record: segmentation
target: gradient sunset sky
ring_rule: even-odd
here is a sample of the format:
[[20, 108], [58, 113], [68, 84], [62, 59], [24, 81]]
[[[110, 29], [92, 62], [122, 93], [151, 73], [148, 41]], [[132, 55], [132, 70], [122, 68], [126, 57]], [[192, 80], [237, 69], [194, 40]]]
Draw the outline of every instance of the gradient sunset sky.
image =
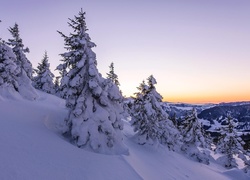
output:
[[47, 50], [52, 71], [59, 64], [61, 58], [59, 54], [65, 52], [63, 39], [56, 31], [62, 31], [65, 35], [72, 31], [67, 25], [68, 19], [77, 14], [82, 7], [86, 14], [86, 19], [89, 35], [98, 46], [92, 50], [97, 54], [98, 69], [105, 78], [109, 68], [110, 63], [114, 62], [115, 70], [121, 84], [121, 89], [124, 95], [129, 96], [137, 91], [136, 87], [152, 73], [157, 80], [157, 90], [163, 96], [165, 101], [176, 102], [201, 103], [213, 102], [250, 101], [250, 0], [244, 0], [71, 0], [11, 0], [5, 1], [1, 0], [0, 7], [0, 37], [6, 40], [11, 37], [7, 29], [16, 22], [19, 24], [21, 36], [24, 44], [30, 48], [30, 52], [27, 56], [32, 63], [33, 67], [37, 67], [37, 63], [41, 61], [45, 50]]

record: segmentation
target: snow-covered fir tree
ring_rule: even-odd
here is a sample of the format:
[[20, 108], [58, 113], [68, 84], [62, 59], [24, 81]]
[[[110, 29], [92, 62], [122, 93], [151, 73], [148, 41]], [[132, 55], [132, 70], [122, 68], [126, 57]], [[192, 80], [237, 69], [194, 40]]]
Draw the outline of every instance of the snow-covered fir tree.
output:
[[226, 119], [227, 125], [222, 126], [220, 132], [221, 135], [220, 136], [216, 145], [215, 152], [223, 154], [224, 155], [217, 159], [218, 162], [227, 168], [231, 168], [236, 167], [238, 166], [235, 159], [234, 155], [238, 155], [244, 153], [244, 151], [243, 147], [244, 143], [240, 136], [237, 133], [236, 129], [237, 125], [236, 120], [232, 118], [232, 117], [229, 112]]
[[144, 81], [143, 81], [138, 88], [139, 92], [135, 93], [136, 96], [133, 103], [131, 113], [132, 119], [131, 123], [137, 133], [136, 138], [139, 144], [152, 144], [159, 143], [170, 146], [168, 147], [174, 150], [174, 146], [177, 144], [178, 132], [171, 121], [168, 120], [168, 116], [166, 112], [162, 108], [160, 103], [162, 100], [162, 96], [156, 91], [155, 84], [157, 83], [154, 77], [151, 75], [147, 80], [147, 86]]
[[[31, 79], [28, 77], [26, 72], [24, 71], [17, 58], [18, 57], [14, 50], [19, 51], [18, 48], [20, 44], [18, 46], [17, 44], [21, 41], [18, 34], [18, 36], [19, 41], [17, 42], [10, 40], [11, 43], [6, 43], [2, 41], [0, 41], [1, 50], [1, 65], [0, 69], [1, 73], [1, 84], [0, 82], [2, 89], [0, 90], [5, 92], [1, 94], [4, 94], [8, 96], [8, 97], [13, 96], [18, 97], [15, 95], [19, 94], [22, 97], [29, 100], [33, 100], [37, 99], [38, 95], [35, 90], [32, 86], [31, 83]], [[10, 48], [7, 44], [13, 45], [14, 49]], [[16, 45], [15, 47], [14, 45], [15, 43]]]
[[19, 75], [21, 71], [20, 68], [16, 65], [15, 60], [16, 62], [16, 57], [13, 52], [11, 48], [7, 46], [4, 42], [0, 41], [0, 84], [1, 90], [8, 89], [6, 88], [10, 88], [13, 90], [18, 91], [18, 84], [17, 79], [18, 73]]
[[119, 83], [117, 74], [115, 74], [114, 69], [114, 63], [112, 62], [109, 67], [110, 69], [109, 73], [107, 73], [107, 78], [111, 80], [115, 85], [120, 86], [120, 83]]
[[157, 119], [153, 119], [149, 117], [152, 111], [152, 107], [149, 100], [147, 100], [148, 87], [145, 83], [144, 81], [136, 88], [140, 91], [134, 94], [137, 96], [135, 96], [134, 103], [131, 115], [132, 115], [132, 120], [131, 122], [135, 132], [137, 132], [137, 135], [136, 133], [138, 143], [142, 145], [147, 143], [148, 144], [154, 144], [154, 143], [159, 141], [158, 133], [160, 132], [159, 127]]
[[11, 34], [13, 39], [9, 39], [8, 42], [8, 46], [9, 44], [12, 48], [14, 53], [15, 53], [16, 57], [16, 64], [20, 67], [22, 71], [26, 71], [25, 72], [28, 77], [28, 78], [32, 79], [32, 72], [33, 70], [31, 62], [28, 60], [25, 54], [29, 52], [29, 50], [28, 48], [24, 48], [24, 45], [20, 36], [19, 28], [17, 23], [15, 23], [14, 27], [10, 27], [9, 30], [9, 31]]
[[210, 141], [205, 138], [205, 132], [202, 127], [198, 119], [196, 110], [194, 107], [191, 114], [186, 115], [185, 119], [181, 123], [179, 127], [181, 134], [183, 138], [183, 144], [181, 148], [184, 152], [198, 161], [207, 164], [209, 164], [209, 157], [210, 157], [208, 149], [210, 149], [211, 145], [212, 144], [209, 144]]
[[122, 97], [117, 86], [110, 82], [110, 80], [104, 79], [98, 71], [97, 66], [96, 55], [91, 49], [96, 46], [91, 40], [88, 34], [85, 19], [85, 13], [81, 10], [78, 15], [73, 18], [75, 19], [69, 19], [69, 26], [74, 30], [68, 37], [61, 32], [59, 32], [64, 39], [67, 52], [61, 54], [63, 63], [57, 67], [58, 70], [66, 72], [65, 73], [62, 78], [66, 95], [66, 105], [69, 110], [68, 118], [66, 120], [66, 127], [65, 131], [75, 143], [79, 147], [90, 149], [96, 152], [105, 153], [112, 153], [116, 154], [123, 153], [127, 150], [123, 144], [121, 130], [123, 129], [122, 114], [123, 110], [119, 102], [122, 98]]
[[194, 145], [198, 147], [206, 148], [210, 148], [211, 145], [207, 143], [207, 142], [204, 136], [205, 136], [205, 131], [204, 131], [202, 126], [198, 119], [196, 110], [194, 107], [191, 114], [186, 115], [184, 121], [182, 121], [180, 126], [179, 127], [181, 133], [183, 137], [184, 144], [185, 144], [183, 148], [185, 148], [189, 146], [190, 145]]
[[46, 50], [43, 59], [42, 58], [41, 63], [38, 64], [37, 69], [33, 70], [36, 72], [36, 76], [33, 79], [33, 86], [37, 89], [38, 89], [47, 93], [54, 94], [55, 92], [55, 87], [53, 81], [54, 75], [51, 71], [50, 69], [50, 65], [48, 61], [48, 56]]

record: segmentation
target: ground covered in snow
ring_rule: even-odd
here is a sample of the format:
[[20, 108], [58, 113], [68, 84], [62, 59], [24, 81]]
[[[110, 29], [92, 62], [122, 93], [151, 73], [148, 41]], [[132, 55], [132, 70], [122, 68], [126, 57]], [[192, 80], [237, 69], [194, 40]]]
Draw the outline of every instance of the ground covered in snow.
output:
[[209, 179], [223, 180], [224, 179], [249, 179], [242, 171], [237, 169], [227, 170], [213, 162], [209, 165], [198, 163], [188, 159], [184, 156], [178, 153], [170, 151], [162, 147], [157, 147], [141, 146], [132, 141], [132, 137], [134, 133], [128, 122], [125, 122], [125, 127], [123, 131], [125, 145], [129, 148], [129, 153], [125, 155], [107, 155], [99, 154], [77, 148], [64, 139], [60, 131], [62, 122], [67, 114], [67, 110], [65, 107], [65, 101], [54, 96], [39, 92], [39, 98], [35, 101], [30, 101], [17, 98], [7, 99], [0, 96], [0, 180], [35, 180], [44, 179], [48, 180], [61, 179], [69, 179], [73, 180], [82, 179], [93, 179], [126, 180], [147, 179], [151, 180], [172, 179], [183, 180], [188, 179], [192, 180]]

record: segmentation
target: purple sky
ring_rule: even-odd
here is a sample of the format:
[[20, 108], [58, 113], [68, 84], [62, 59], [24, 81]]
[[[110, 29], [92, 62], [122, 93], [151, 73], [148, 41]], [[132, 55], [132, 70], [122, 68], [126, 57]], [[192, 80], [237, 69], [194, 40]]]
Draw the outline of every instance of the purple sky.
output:
[[0, 23], [0, 37], [6, 40], [11, 36], [6, 28], [13, 26], [16, 21], [19, 25], [22, 39], [25, 45], [32, 51], [27, 55], [35, 68], [41, 60], [46, 49], [53, 70], [59, 62], [60, 58], [59, 54], [64, 52], [64, 41], [56, 31], [57, 29], [67, 34], [72, 30], [67, 26], [68, 18], [72, 18], [82, 7], [87, 13], [87, 24], [92, 41], [96, 43], [97, 47], [93, 49], [97, 55], [98, 69], [105, 77], [109, 65], [113, 60], [121, 85], [121, 89], [125, 95], [129, 96], [136, 92], [136, 88], [142, 80], [153, 74], [158, 82], [157, 88], [167, 101], [201, 102], [209, 102], [243, 100], [250, 100], [250, 0], [244, 0], [170, 0], [90, 0], [75, 0], [71, 1], [61, 0], [45, 0], [41, 1], [29, 0], [10, 0], [1, 2], [0, 11], [0, 19], [4, 22]]

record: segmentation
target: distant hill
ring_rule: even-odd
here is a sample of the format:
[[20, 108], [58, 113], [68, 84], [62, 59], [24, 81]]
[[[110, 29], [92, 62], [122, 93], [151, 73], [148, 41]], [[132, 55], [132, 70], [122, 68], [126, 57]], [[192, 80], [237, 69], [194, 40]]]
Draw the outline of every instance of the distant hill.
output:
[[250, 131], [250, 102], [230, 102], [230, 103], [208, 104], [201, 105], [197, 105], [181, 103], [163, 103], [163, 107], [165, 111], [169, 114], [170, 117], [175, 116], [179, 120], [180, 120], [188, 113], [194, 108], [196, 108], [198, 114], [198, 118], [202, 120], [203, 124], [205, 123], [208, 129], [211, 125], [225, 124], [224, 120], [225, 120], [227, 112], [231, 112], [232, 117], [238, 120], [238, 129], [241, 131]]
[[224, 121], [228, 112], [231, 112], [231, 116], [236, 119], [237, 119], [239, 123], [238, 128], [239, 129], [243, 131], [250, 131], [250, 103], [244, 103], [246, 104], [238, 103], [228, 103], [224, 104], [220, 104], [214, 107], [209, 108], [202, 111], [198, 114], [198, 118], [202, 119], [207, 120], [212, 124], [214, 124], [214, 121], [216, 121], [223, 125], [225, 123]]

